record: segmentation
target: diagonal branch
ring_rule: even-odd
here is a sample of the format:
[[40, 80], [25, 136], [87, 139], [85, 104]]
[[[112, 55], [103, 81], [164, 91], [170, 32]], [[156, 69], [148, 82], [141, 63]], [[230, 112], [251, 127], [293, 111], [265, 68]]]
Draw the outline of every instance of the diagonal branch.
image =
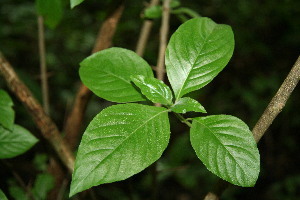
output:
[[256, 124], [252, 131], [253, 134], [256, 141], [257, 142], [258, 142], [272, 123], [276, 117], [282, 110], [291, 94], [295, 88], [299, 81], [300, 77], [300, 55], [286, 78], [273, 98]]
[[[288, 99], [298, 83], [300, 79], [300, 56], [299, 56], [291, 70], [284, 81], [275, 95], [272, 99], [262, 115], [254, 127], [252, 133], [257, 144], [261, 138], [266, 132], [269, 127], [275, 119], [277, 115], [281, 112], [285, 105]], [[210, 192], [205, 196], [204, 200], [218, 200], [220, 195], [227, 189], [230, 184], [222, 180], [220, 180], [215, 187], [216, 192]]]
[[11, 65], [0, 52], [0, 73], [3, 77], [8, 87], [12, 91], [28, 110], [37, 126], [41, 132], [44, 138], [49, 142], [56, 152], [59, 157], [67, 168], [68, 168], [69, 172], [73, 172], [74, 162], [74, 157], [68, 145], [64, 141], [56, 125], [52, 120], [45, 112], [40, 104], [33, 96], [31, 92], [19, 78], [15, 72]]
[[[73, 150], [78, 143], [80, 137], [79, 134], [81, 130], [82, 123], [87, 104], [92, 94], [92, 93], [85, 85], [81, 84], [76, 95], [73, 105], [72, 109], [69, 114], [65, 125], [64, 130], [66, 134], [65, 139], [70, 145]], [[112, 39], [114, 35], [120, 18], [123, 12], [124, 7], [124, 3], [121, 3], [115, 11], [105, 20], [100, 28], [92, 53], [100, 51], [110, 47], [112, 43]]]

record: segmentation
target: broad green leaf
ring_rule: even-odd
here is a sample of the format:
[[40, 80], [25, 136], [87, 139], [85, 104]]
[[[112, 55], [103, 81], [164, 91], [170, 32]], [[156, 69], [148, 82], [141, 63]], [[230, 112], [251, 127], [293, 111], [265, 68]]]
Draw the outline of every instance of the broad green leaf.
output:
[[152, 19], [160, 18], [162, 14], [162, 7], [160, 6], [152, 6], [148, 8], [147, 8], [144, 13], [145, 18]]
[[189, 97], [182, 97], [184, 98], [180, 98], [171, 108], [172, 111], [178, 113], [183, 113], [190, 112], [190, 111], [206, 113], [206, 111], [204, 107], [197, 101], [196, 100]]
[[6, 196], [2, 190], [0, 188], [0, 199], [3, 200], [8, 200]]
[[176, 100], [188, 93], [199, 89], [203, 87], [213, 80], [213, 79], [228, 63], [233, 53], [234, 45], [234, 37], [230, 26], [217, 24], [210, 19], [202, 17], [204, 18], [195, 18], [188, 21], [181, 25], [178, 29], [172, 36], [167, 47], [165, 59], [168, 78], [174, 91]]
[[143, 75], [146, 77], [154, 77], [152, 70], [148, 63], [132, 51], [125, 49], [113, 47], [99, 52], [92, 55], [87, 58], [80, 63], [80, 68], [79, 72], [82, 82], [92, 91], [98, 96], [107, 100], [120, 103], [139, 101], [145, 100], [143, 96], [137, 90], [131, 82], [130, 75]]
[[44, 18], [44, 22], [47, 26], [51, 28], [55, 28], [61, 20], [63, 15], [63, 8], [62, 1], [60, 0], [36, 0], [37, 13], [38, 12]]
[[251, 132], [246, 124], [238, 118], [227, 115], [211, 115], [213, 116], [193, 118], [193, 121], [191, 131], [191, 143], [196, 153], [199, 158], [209, 170], [221, 178], [231, 183], [239, 186], [248, 187], [254, 186], [258, 178], [260, 167], [260, 158], [256, 143]]
[[166, 105], [172, 105], [172, 97], [173, 99], [172, 93], [170, 89], [167, 85], [164, 84], [164, 82], [153, 77], [145, 77], [141, 75], [134, 75], [136, 76], [131, 76], [131, 80], [133, 81], [136, 86], [140, 88], [143, 95], [144, 95], [150, 100], [154, 103], [160, 103]]
[[140, 172], [160, 158], [168, 143], [170, 135], [170, 127], [168, 119], [168, 110], [164, 108], [137, 104], [119, 104], [107, 108], [102, 111], [91, 121], [84, 134], [77, 154], [70, 192], [70, 196], [96, 185], [123, 180], [131, 176]]
[[22, 154], [28, 150], [35, 144], [36, 144], [38, 140], [27, 130], [22, 127], [18, 125], [14, 125], [12, 131], [10, 131], [0, 126], [0, 159], [9, 158], [11, 158], [19, 155]]
[[0, 90], [0, 127], [1, 125], [5, 128], [11, 130], [13, 127], [14, 122], [15, 114], [14, 110], [12, 109], [13, 103], [12, 99], [10, 97], [4, 90]]
[[47, 199], [47, 195], [50, 190], [54, 187], [54, 179], [52, 175], [47, 173], [41, 173], [43, 174], [38, 174], [38, 176], [37, 176], [32, 189], [32, 192], [35, 198], [36, 199], [45, 200]]
[[82, 3], [84, 0], [70, 0], [71, 9], [72, 8], [73, 8], [78, 5]]

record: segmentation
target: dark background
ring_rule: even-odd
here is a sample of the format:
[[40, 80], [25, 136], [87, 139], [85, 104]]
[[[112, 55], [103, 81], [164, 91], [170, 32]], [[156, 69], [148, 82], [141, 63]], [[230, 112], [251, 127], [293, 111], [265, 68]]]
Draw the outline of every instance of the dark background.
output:
[[[190, 95], [197, 98], [210, 114], [228, 114], [236, 116], [245, 121], [251, 130], [267, 105], [278, 89], [299, 55], [300, 39], [300, 0], [264, 1], [259, 0], [249, 1], [233, 1], [217, 0], [204, 1], [184, 0], [182, 6], [191, 8], [202, 16], [210, 17], [217, 23], [229, 24], [233, 29], [235, 36], [235, 49], [232, 59], [224, 70], [208, 86]], [[49, 77], [51, 116], [61, 129], [80, 81], [78, 74], [79, 63], [90, 54], [99, 28], [108, 13], [111, 1], [107, 0], [87, 0], [82, 4], [71, 11], [66, 0], [62, 22], [53, 30], [46, 28], [47, 58]], [[273, 123], [258, 145], [261, 156], [261, 172], [255, 188], [246, 188], [232, 187], [225, 192], [222, 199], [244, 199], [293, 200], [300, 199], [300, 149], [299, 145], [300, 139], [300, 87], [298, 86], [288, 101], [286, 106]], [[211, 189], [218, 179], [203, 166], [196, 156], [189, 142], [188, 128], [170, 115], [172, 137], [169, 146], [158, 163], [158, 199], [200, 199]], [[37, 21], [34, 0], [0, 0], [0, 49], [13, 66], [21, 78], [30, 88], [37, 99], [41, 100], [41, 95], [39, 81], [39, 61], [37, 39]], [[153, 189], [151, 173], [151, 167], [125, 181], [100, 186], [96, 193], [100, 199], [150, 199]], [[114, 39], [114, 46], [135, 50], [136, 43], [143, 20], [141, 16], [146, 1], [128, 0]], [[6, 161], [13, 164], [16, 171], [28, 182], [32, 181], [36, 175], [31, 163], [34, 156], [37, 152], [48, 152], [47, 143], [41, 138], [41, 142], [24, 155]], [[152, 65], [156, 65], [160, 20], [156, 19], [144, 58]], [[16, 115], [16, 123], [23, 125], [35, 135], [39, 134], [25, 108], [11, 95], [14, 99]], [[95, 114], [111, 103], [94, 96], [90, 102], [86, 114], [85, 127]], [[0, 187], [7, 191], [7, 182], [12, 176], [7, 167], [0, 170]], [[176, 16], [172, 15], [170, 23], [170, 36], [181, 23]], [[4, 81], [0, 77], [0, 87], [7, 90]]]

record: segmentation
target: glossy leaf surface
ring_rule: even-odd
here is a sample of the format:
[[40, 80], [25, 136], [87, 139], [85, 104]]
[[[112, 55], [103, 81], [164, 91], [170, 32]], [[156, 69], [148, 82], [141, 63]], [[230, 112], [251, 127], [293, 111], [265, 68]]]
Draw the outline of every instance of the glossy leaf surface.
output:
[[35, 144], [36, 144], [38, 140], [27, 130], [22, 127], [18, 125], [14, 125], [12, 131], [5, 129], [1, 126], [0, 127], [0, 159], [7, 158], [11, 158], [19, 155], [22, 154], [28, 150]]
[[38, 12], [44, 18], [44, 22], [47, 26], [51, 28], [55, 28], [61, 20], [63, 15], [63, 8], [62, 1], [60, 0], [36, 0], [37, 13]]
[[182, 97], [184, 98], [180, 98], [171, 108], [172, 111], [178, 113], [183, 113], [190, 112], [190, 111], [206, 113], [206, 111], [204, 107], [197, 101], [196, 100], [189, 97]]
[[202, 17], [204, 18], [194, 18], [182, 24], [172, 36], [167, 47], [165, 59], [168, 78], [174, 91], [176, 100], [189, 92], [197, 90], [203, 87], [213, 80], [213, 79], [228, 63], [233, 53], [234, 45], [234, 37], [230, 26], [217, 24], [210, 19]]
[[141, 75], [137, 75], [135, 76], [131, 76], [131, 79], [137, 87], [139, 87], [143, 95], [144, 95], [150, 100], [154, 103], [160, 103], [166, 105], [172, 105], [172, 100], [173, 96], [171, 91], [170, 89], [164, 82], [153, 77], [145, 77]]
[[91, 121], [84, 134], [77, 154], [73, 176], [71, 185], [70, 196], [96, 185], [123, 180], [141, 171], [160, 158], [168, 143], [170, 135], [170, 130], [168, 118], [168, 110], [164, 108], [137, 104], [119, 104], [107, 108], [102, 111]]
[[199, 158], [209, 170], [221, 178], [233, 184], [245, 187], [250, 187], [254, 186], [258, 177], [260, 169], [260, 158], [256, 143], [251, 132], [246, 124], [238, 118], [227, 115], [211, 115], [213, 116], [193, 118], [193, 121], [191, 131], [191, 143], [196, 153]]
[[145, 100], [141, 93], [137, 90], [131, 82], [130, 75], [142, 75], [146, 77], [153, 77], [153, 73], [151, 68], [148, 63], [132, 51], [126, 49], [118, 48], [114, 47], [114, 48], [107, 49], [94, 54], [90, 56], [81, 62], [79, 71], [80, 77], [84, 84], [92, 91], [98, 96], [107, 100], [120, 103], [139, 101]]
[[84, 0], [70, 0], [71, 9], [72, 8], [73, 8], [78, 5], [82, 3]]
[[0, 90], [0, 127], [1, 125], [5, 128], [11, 130], [13, 127], [14, 122], [15, 114], [14, 110], [12, 109], [13, 103], [12, 99], [10, 97], [4, 90]]

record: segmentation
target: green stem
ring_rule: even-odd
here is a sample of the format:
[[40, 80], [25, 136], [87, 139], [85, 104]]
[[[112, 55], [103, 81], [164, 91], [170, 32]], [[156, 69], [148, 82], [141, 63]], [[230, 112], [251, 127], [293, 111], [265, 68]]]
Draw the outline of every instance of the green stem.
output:
[[180, 114], [179, 113], [175, 113], [174, 111], [175, 116], [183, 123], [184, 123], [191, 128], [192, 126], [192, 124]]
[[183, 14], [185, 14], [191, 17], [192, 18], [201, 17], [201, 15], [200, 15], [196, 12], [188, 8], [182, 7], [181, 8], [175, 9], [170, 12], [173, 14], [180, 14], [178, 15]]

